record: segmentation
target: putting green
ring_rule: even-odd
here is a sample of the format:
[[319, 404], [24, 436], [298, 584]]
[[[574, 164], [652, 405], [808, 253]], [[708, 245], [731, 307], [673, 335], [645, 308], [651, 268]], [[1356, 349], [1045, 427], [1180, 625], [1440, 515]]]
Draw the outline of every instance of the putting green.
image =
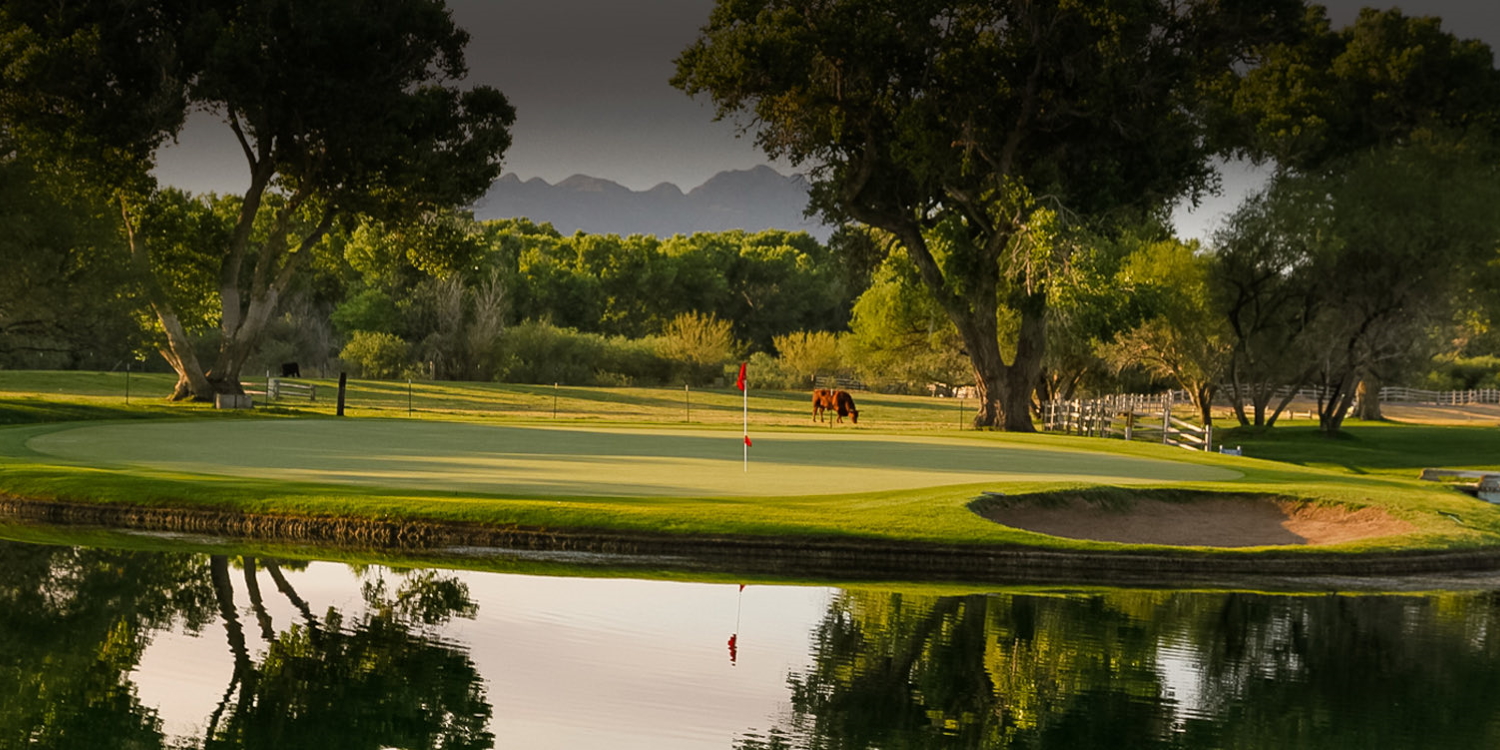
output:
[[101, 424], [68, 428], [31, 437], [26, 446], [40, 454], [104, 466], [445, 492], [533, 495], [678, 497], [820, 495], [990, 482], [1073, 481], [1112, 485], [1185, 481], [1217, 481], [1238, 478], [1238, 471], [1173, 461], [929, 436], [771, 432], [753, 435], [748, 472], [743, 469], [741, 435], [719, 431], [577, 427], [504, 426], [432, 421], [285, 419]]

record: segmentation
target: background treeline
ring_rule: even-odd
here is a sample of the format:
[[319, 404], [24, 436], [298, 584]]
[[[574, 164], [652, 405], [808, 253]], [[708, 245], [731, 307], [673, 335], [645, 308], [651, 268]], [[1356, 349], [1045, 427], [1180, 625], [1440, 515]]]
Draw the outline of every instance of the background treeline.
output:
[[[749, 359], [759, 387], [804, 388], [817, 376], [846, 375], [888, 391], [947, 392], [974, 382], [959, 336], [896, 242], [877, 230], [846, 226], [825, 246], [802, 232], [730, 232], [670, 237], [561, 234], [523, 219], [477, 222], [456, 211], [396, 229], [369, 221], [337, 229], [313, 248], [312, 271], [292, 289], [246, 367], [249, 378], [297, 361], [308, 376], [345, 370], [362, 377], [611, 385], [713, 384], [733, 362]], [[1275, 386], [1378, 381], [1436, 388], [1500, 387], [1499, 285], [1494, 282], [1494, 178], [1463, 147], [1388, 150], [1323, 175], [1279, 178], [1246, 202], [1207, 245], [1179, 240], [1164, 224], [1148, 222], [1113, 236], [1078, 234], [1061, 282], [1051, 285], [1047, 355], [1035, 398], [1040, 400], [1169, 387], [1185, 389], [1204, 405], [1239, 383], [1248, 423], [1275, 423]], [[142, 313], [141, 278], [125, 257], [119, 222], [105, 203], [66, 177], [14, 159], [0, 163], [0, 250], [9, 271], [0, 280], [0, 365], [7, 368], [164, 370], [154, 318]], [[196, 251], [210, 235], [227, 232], [237, 199], [163, 191], [144, 226], [158, 239], [160, 276], [205, 358], [218, 346], [214, 280]], [[1002, 338], [1015, 336], [1016, 314], [1002, 305], [996, 315]], [[1317, 235], [1299, 230], [1311, 222], [1324, 227]]]
[[[1227, 398], [1242, 425], [1273, 426], [1297, 387], [1319, 386], [1319, 423], [1332, 434], [1358, 399], [1362, 418], [1379, 418], [1378, 386], [1494, 384], [1500, 307], [1500, 76], [1490, 47], [1443, 31], [1440, 20], [1369, 9], [1338, 30], [1321, 7], [1290, 0], [1260, 0], [1251, 14], [1210, 2], [1138, 4], [1095, 15], [1066, 4], [955, 0], [842, 15], [859, 3], [778, 0], [797, 12], [763, 14], [722, 2], [700, 39], [679, 56], [673, 84], [759, 126], [758, 145], [809, 169], [811, 209], [844, 226], [826, 245], [798, 232], [732, 232], [665, 238], [559, 234], [523, 220], [477, 223], [461, 211], [498, 177], [515, 113], [498, 90], [460, 87], [464, 33], [438, 3], [392, 2], [383, 15], [282, 4], [230, 4], [228, 16], [193, 5], [101, 1], [72, 6], [27, 2], [0, 15], [0, 216], [0, 368], [158, 366], [157, 352], [179, 376], [173, 397], [208, 400], [288, 361], [322, 374], [590, 384], [710, 384], [745, 357], [760, 387], [805, 387], [816, 375], [845, 374], [887, 390], [976, 388], [975, 427], [1030, 431], [1039, 401], [1129, 390], [1181, 387], [1209, 421], [1212, 401]], [[193, 107], [222, 115], [245, 153], [249, 189], [237, 196], [195, 196], [158, 185], [150, 170]], [[1212, 190], [1215, 159], [1246, 159], [1270, 177], [1203, 243], [1179, 239], [1165, 218], [1174, 202]], [[409, 55], [333, 54], [354, 38]], [[1020, 71], [1083, 71], [1030, 81]], [[367, 113], [403, 113], [382, 128]], [[888, 55], [888, 37], [910, 54]]]

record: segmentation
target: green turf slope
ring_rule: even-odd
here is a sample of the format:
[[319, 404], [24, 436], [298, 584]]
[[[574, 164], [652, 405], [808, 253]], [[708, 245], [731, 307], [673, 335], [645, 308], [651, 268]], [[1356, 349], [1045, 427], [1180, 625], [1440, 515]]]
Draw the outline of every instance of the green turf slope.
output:
[[1234, 480], [1241, 473], [1222, 467], [1055, 447], [1029, 446], [938, 436], [808, 432], [755, 433], [747, 472], [740, 435], [719, 430], [517, 426], [447, 422], [368, 420], [219, 420], [72, 425], [30, 436], [25, 447], [43, 456], [105, 467], [441, 492], [620, 497], [784, 496], [859, 493], [981, 483], [1055, 482], [1121, 485]]

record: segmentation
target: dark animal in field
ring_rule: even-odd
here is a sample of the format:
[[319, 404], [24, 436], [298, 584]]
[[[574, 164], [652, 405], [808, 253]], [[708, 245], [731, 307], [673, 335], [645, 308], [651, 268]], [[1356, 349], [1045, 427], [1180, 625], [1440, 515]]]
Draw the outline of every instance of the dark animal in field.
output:
[[813, 406], [813, 419], [821, 421], [824, 417], [825, 412], [833, 412], [837, 414], [837, 422], [841, 423], [845, 417], [849, 417], [854, 424], [858, 422], [858, 411], [852, 398], [846, 391], [825, 389], [814, 389], [812, 398]]
[[812, 395], [812, 403], [813, 409], [812, 416], [815, 421], [821, 421], [825, 411], [836, 410], [836, 405], [833, 390], [821, 389], [814, 389]]
[[300, 365], [296, 362], [290, 362], [281, 364], [281, 376], [284, 378], [298, 378], [302, 377], [300, 371]]
[[842, 421], [843, 417], [848, 416], [852, 423], [858, 424], [859, 412], [851, 395], [845, 391], [840, 390], [834, 392], [835, 406], [840, 422]]

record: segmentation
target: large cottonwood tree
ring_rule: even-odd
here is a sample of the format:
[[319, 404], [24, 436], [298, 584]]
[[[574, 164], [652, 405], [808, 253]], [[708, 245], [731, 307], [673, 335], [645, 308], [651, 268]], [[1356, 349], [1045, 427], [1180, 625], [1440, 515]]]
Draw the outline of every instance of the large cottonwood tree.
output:
[[[1068, 246], [1054, 232], [1062, 216], [1098, 225], [1157, 209], [1174, 197], [1209, 185], [1208, 154], [1194, 110], [1202, 82], [1225, 75], [1248, 47], [1286, 13], [1300, 14], [1300, 3], [1277, 0], [1198, 1], [1144, 0], [720, 0], [699, 40], [680, 55], [674, 84], [689, 94], [709, 94], [721, 116], [742, 116], [766, 153], [812, 168], [814, 207], [833, 221], [856, 220], [894, 234], [960, 334], [982, 397], [975, 425], [1030, 432], [1030, 398], [1039, 380], [1045, 346], [1049, 286]], [[1002, 304], [1020, 315], [1018, 342], [1008, 358], [1002, 352], [995, 320]]]
[[[460, 88], [467, 37], [440, 0], [330, 0], [313, 4], [283, 0], [148, 0], [85, 0], [70, 4], [18, 0], [0, 8], [0, 66], [6, 73], [0, 92], [0, 126], [14, 131], [32, 149], [91, 166], [119, 206], [134, 268], [161, 329], [161, 352], [179, 374], [176, 398], [211, 399], [215, 393], [240, 393], [239, 372], [279, 303], [308, 264], [311, 250], [340, 219], [362, 214], [396, 222], [420, 221], [442, 207], [460, 205], [480, 195], [498, 174], [515, 113], [502, 94], [489, 87]], [[189, 110], [212, 112], [232, 134], [244, 159], [246, 187], [222, 241], [201, 251], [217, 282], [219, 347], [211, 363], [200, 362], [161, 275], [165, 269], [153, 256], [152, 233], [143, 221], [156, 194], [150, 173], [159, 149], [179, 131]]]
[[[1382, 158], [1413, 163], [1412, 153], [1401, 157], [1395, 150], [1414, 146], [1424, 150], [1444, 142], [1461, 143], [1465, 162], [1494, 164], [1500, 124], [1500, 73], [1489, 45], [1445, 31], [1439, 18], [1404, 15], [1401, 10], [1364, 9], [1350, 26], [1333, 30], [1322, 7], [1310, 6], [1302, 32], [1291, 41], [1266, 47], [1260, 65], [1225, 80], [1213, 119], [1215, 132], [1233, 151], [1302, 182], [1275, 187], [1282, 197], [1257, 197], [1247, 204], [1224, 242], [1226, 291], [1237, 336], [1233, 364], [1236, 390], [1254, 405], [1256, 426], [1273, 423], [1278, 409], [1263, 423], [1270, 392], [1279, 386], [1300, 386], [1315, 378], [1336, 384], [1344, 375], [1318, 377], [1319, 360], [1336, 353], [1298, 338], [1309, 332], [1308, 294], [1279, 295], [1292, 286], [1254, 259], [1295, 252], [1318, 232], [1316, 207], [1327, 203], [1320, 194], [1310, 200], [1288, 195], [1322, 181], [1338, 187], [1340, 216], [1351, 217], [1356, 200], [1369, 207], [1369, 228], [1389, 223], [1394, 230], [1364, 232], [1366, 257], [1353, 267], [1361, 275], [1388, 274], [1397, 280], [1406, 275], [1413, 241], [1431, 245], [1423, 270], [1440, 266], [1454, 282], [1471, 275], [1476, 265], [1460, 266], [1459, 257], [1475, 260], [1473, 253], [1457, 249], [1450, 258], [1440, 255], [1450, 225], [1429, 222], [1415, 207], [1429, 203], [1448, 211], [1447, 204], [1398, 181], [1354, 193]], [[1379, 419], [1379, 389], [1402, 357], [1357, 355], [1361, 418]], [[1404, 296], [1392, 309], [1402, 320], [1428, 319], [1451, 301], [1443, 296]], [[1384, 350], [1411, 349], [1418, 335], [1391, 338]], [[1474, 175], [1430, 183], [1443, 192]], [[1418, 227], [1435, 232], [1429, 239], [1414, 238], [1409, 230]], [[1369, 303], [1367, 311], [1387, 307], [1390, 300]], [[1336, 429], [1343, 416], [1324, 418]], [[1330, 402], [1336, 406], [1346, 397], [1342, 390]], [[1265, 243], [1273, 240], [1285, 246], [1281, 251]], [[1381, 169], [1392, 175], [1393, 163]]]

